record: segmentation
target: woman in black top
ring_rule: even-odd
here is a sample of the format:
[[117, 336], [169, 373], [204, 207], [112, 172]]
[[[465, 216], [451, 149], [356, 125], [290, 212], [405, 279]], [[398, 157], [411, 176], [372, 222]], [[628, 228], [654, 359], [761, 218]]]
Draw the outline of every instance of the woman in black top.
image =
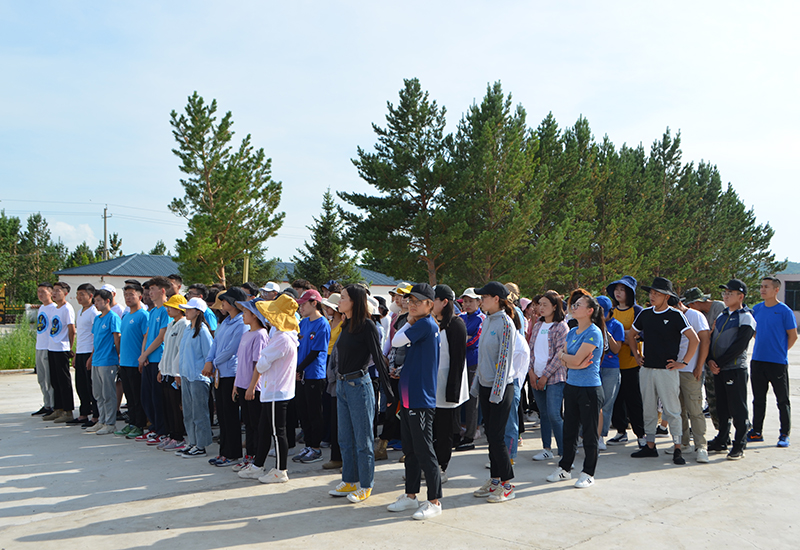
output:
[[333, 496], [345, 496], [352, 502], [361, 502], [370, 496], [374, 480], [373, 422], [375, 411], [375, 398], [368, 368], [371, 359], [377, 367], [381, 381], [386, 391], [390, 393], [387, 373], [380, 347], [380, 337], [377, 327], [369, 317], [366, 291], [358, 285], [349, 285], [342, 290], [338, 310], [345, 318], [341, 333], [333, 350], [332, 359], [337, 377], [336, 388], [338, 424], [338, 437], [342, 458], [342, 481], [329, 493]]

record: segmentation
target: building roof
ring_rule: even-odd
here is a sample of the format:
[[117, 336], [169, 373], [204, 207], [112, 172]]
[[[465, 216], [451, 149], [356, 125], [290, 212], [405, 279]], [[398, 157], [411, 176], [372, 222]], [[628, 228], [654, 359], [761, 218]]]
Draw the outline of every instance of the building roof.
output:
[[165, 276], [179, 272], [179, 266], [170, 256], [140, 254], [132, 254], [82, 266], [65, 269], [55, 272], [55, 275], [63, 276], [72, 275], [91, 275], [137, 277], [144, 277]]
[[[401, 282], [401, 281], [380, 273], [361, 267], [357, 267], [361, 275], [361, 279], [371, 285], [386, 286], [395, 286]], [[281, 272], [286, 273], [286, 277], [284, 282], [292, 282], [289, 280], [293, 277], [295, 269], [295, 264], [290, 262], [276, 262], [276, 268]]]

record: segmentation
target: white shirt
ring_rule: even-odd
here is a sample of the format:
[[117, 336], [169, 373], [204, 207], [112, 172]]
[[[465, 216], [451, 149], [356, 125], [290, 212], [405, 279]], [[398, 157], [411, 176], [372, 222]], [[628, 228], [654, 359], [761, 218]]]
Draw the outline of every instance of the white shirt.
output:
[[49, 346], [50, 337], [51, 319], [54, 314], [55, 305], [52, 301], [49, 305], [41, 305], [37, 313], [37, 336], [35, 350], [48, 350]]
[[[437, 374], [436, 407], [444, 409], [453, 409], [458, 407], [469, 399], [469, 393], [466, 364], [465, 359], [458, 399], [458, 403], [448, 402], [446, 398], [448, 376], [449, 378], [450, 363], [449, 346], [447, 338], [446, 331], [442, 330], [440, 333], [440, 349], [439, 362]], [[400, 329], [404, 332], [408, 324]]]
[[76, 353], [93, 353], [93, 336], [92, 329], [95, 317], [101, 313], [92, 305], [87, 309], [82, 309], [77, 315], [75, 324], [76, 326]]
[[[126, 311], [123, 308], [119, 303], [118, 303], [113, 306], [109, 309], [117, 314], [120, 318], [120, 320]], [[126, 309], [129, 311], [129, 308]]]
[[59, 307], [56, 306], [52, 313], [50, 321], [50, 329], [49, 333], [50, 337], [48, 351], [70, 351], [69, 332], [68, 325], [75, 325], [75, 315], [73, 306], [67, 301], [63, 306]]
[[[709, 326], [706, 317], [699, 311], [690, 308], [683, 313], [689, 323], [698, 335], [702, 330], [709, 331]], [[699, 346], [692, 358], [685, 367], [681, 368], [678, 372], [693, 372], [697, 364], [699, 352]], [[682, 334], [678, 358], [679, 360], [683, 360], [688, 348], [689, 343], [684, 331]]]
[[541, 377], [543, 374], [549, 358], [549, 329], [553, 326], [553, 322], [548, 323], [544, 322], [539, 328], [539, 330], [535, 340], [533, 352], [534, 358], [534, 371], [537, 377]]

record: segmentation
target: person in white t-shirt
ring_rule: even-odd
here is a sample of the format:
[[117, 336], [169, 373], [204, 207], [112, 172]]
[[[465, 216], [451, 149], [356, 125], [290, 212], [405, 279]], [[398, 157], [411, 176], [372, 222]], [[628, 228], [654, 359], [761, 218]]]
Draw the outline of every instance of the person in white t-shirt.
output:
[[55, 308], [52, 298], [53, 283], [43, 282], [37, 286], [37, 297], [42, 304], [37, 313], [37, 321], [36, 325], [37, 335], [35, 349], [35, 361], [37, 378], [43, 398], [43, 406], [30, 416], [45, 416], [52, 413], [54, 401], [53, 390], [50, 379], [50, 374], [48, 356], [50, 321], [52, 315], [51, 311]]
[[106, 283], [101, 286], [101, 290], [106, 290], [110, 292], [112, 296], [111, 307], [110, 309], [115, 313], [121, 318], [125, 312], [125, 308], [115, 300], [117, 294], [116, 289], [113, 285]]
[[[83, 428], [89, 428], [96, 423], [98, 416], [97, 405], [93, 395], [91, 372], [88, 367], [87, 362], [93, 351], [93, 336], [92, 329], [95, 317], [100, 314], [93, 303], [95, 287], [87, 282], [78, 286], [76, 297], [82, 309], [77, 313], [75, 322], [76, 330], [76, 343], [74, 367], [75, 371], [75, 385], [80, 401], [79, 416], [67, 422], [67, 424], [81, 424]], [[92, 419], [88, 418], [91, 413]]]
[[[688, 308], [681, 302], [676, 299], [671, 299], [670, 304], [683, 313], [689, 323], [695, 331], [699, 339], [698, 352], [689, 360], [687, 365], [680, 369], [680, 392], [679, 397], [681, 406], [682, 428], [682, 447], [688, 450], [690, 434], [689, 427], [691, 422], [691, 435], [694, 440], [697, 463], [709, 463], [706, 436], [706, 422], [703, 410], [703, 370], [709, 349], [711, 332], [707, 319], [700, 311]], [[685, 335], [681, 339], [679, 356], [684, 356], [688, 348], [689, 342]]]
[[53, 285], [52, 295], [55, 305], [50, 322], [48, 357], [50, 372], [50, 377], [54, 393], [54, 412], [42, 418], [45, 420], [52, 420], [58, 423], [64, 423], [73, 418], [74, 403], [71, 376], [69, 371], [70, 361], [74, 356], [73, 347], [75, 336], [75, 314], [72, 305], [65, 300], [71, 288], [66, 282], [58, 282]]

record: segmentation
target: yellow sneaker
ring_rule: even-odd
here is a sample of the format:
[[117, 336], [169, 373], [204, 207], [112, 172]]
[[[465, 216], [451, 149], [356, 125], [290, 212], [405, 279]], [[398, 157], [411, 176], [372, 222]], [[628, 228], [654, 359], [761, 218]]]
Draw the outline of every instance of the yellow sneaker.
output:
[[347, 497], [350, 502], [356, 503], [361, 502], [367, 499], [371, 494], [371, 488], [361, 488], [356, 491], [348, 494]]
[[329, 491], [329, 495], [337, 497], [344, 497], [358, 490], [358, 485], [351, 483], [340, 482], [333, 490]]

